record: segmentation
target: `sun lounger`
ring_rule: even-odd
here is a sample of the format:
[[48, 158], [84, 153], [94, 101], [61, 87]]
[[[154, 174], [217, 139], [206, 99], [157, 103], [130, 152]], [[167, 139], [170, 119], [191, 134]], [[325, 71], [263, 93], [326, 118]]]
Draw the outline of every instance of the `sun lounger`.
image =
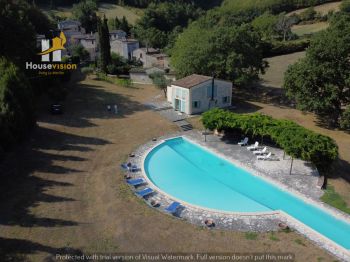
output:
[[259, 150], [252, 152], [256, 155], [262, 155], [266, 153], [267, 153], [267, 147], [265, 147], [261, 150]]
[[165, 211], [169, 213], [174, 214], [180, 206], [180, 203], [178, 202], [174, 202], [171, 204], [166, 208], [165, 207]]
[[259, 147], [259, 142], [256, 141], [255, 144], [247, 147], [247, 150], [257, 150]]
[[263, 155], [257, 156], [257, 159], [260, 160], [266, 160], [271, 159], [271, 157], [272, 153], [270, 151], [267, 155]]
[[128, 168], [127, 163], [123, 163], [122, 165], [121, 163], [121, 168], [124, 170], [128, 170]]
[[151, 188], [146, 188], [142, 190], [136, 192], [136, 194], [142, 197], [144, 197], [154, 192]]
[[317, 188], [322, 189], [324, 188], [325, 181], [325, 177], [324, 176], [320, 176], [318, 179], [317, 186]]
[[135, 165], [128, 166], [128, 165], [127, 163], [123, 163], [122, 165], [121, 163], [121, 168], [126, 171], [129, 171], [134, 172], [138, 171], [138, 167]]
[[249, 137], [245, 137], [241, 142], [238, 142], [238, 145], [242, 146], [247, 145], [249, 139], [247, 138]]
[[143, 178], [140, 178], [136, 179], [129, 179], [127, 182], [129, 185], [136, 186], [146, 183], [146, 182]]

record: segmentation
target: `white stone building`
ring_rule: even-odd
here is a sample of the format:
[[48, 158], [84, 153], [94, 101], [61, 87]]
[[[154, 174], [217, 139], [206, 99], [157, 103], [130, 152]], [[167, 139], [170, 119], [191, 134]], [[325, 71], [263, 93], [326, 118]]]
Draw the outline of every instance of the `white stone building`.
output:
[[98, 38], [97, 33], [93, 34], [84, 34], [72, 36], [71, 44], [75, 44], [76, 45], [81, 44], [89, 53], [90, 57], [90, 61], [94, 61], [97, 59], [98, 53]]
[[117, 53], [126, 59], [130, 60], [132, 59], [134, 50], [138, 49], [139, 47], [139, 41], [134, 39], [115, 39], [117, 40], [112, 40], [110, 43], [111, 48], [111, 52]]
[[172, 105], [175, 110], [191, 115], [203, 112], [215, 107], [228, 107], [232, 105], [232, 82], [221, 80], [208, 76], [194, 74], [178, 80], [167, 87], [167, 99]]

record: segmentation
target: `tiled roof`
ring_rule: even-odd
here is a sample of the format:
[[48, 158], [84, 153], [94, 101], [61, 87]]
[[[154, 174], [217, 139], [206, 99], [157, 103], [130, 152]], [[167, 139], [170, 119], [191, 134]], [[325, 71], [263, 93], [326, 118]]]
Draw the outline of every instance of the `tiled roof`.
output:
[[175, 81], [171, 84], [174, 85], [179, 86], [185, 88], [191, 88], [209, 80], [212, 80], [212, 77], [208, 76], [193, 74], [191, 75], [186, 77]]

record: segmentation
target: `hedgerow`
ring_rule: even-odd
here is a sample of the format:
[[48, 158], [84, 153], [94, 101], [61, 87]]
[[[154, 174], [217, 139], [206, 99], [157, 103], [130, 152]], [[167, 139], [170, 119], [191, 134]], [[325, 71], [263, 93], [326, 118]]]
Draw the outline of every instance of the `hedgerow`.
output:
[[263, 137], [268, 138], [285, 151], [289, 155], [294, 158], [299, 158], [303, 160], [312, 162], [317, 167], [319, 171], [327, 171], [338, 156], [338, 148], [334, 141], [329, 137], [316, 133], [288, 120], [278, 120], [268, 116], [259, 113], [247, 114], [237, 114], [221, 109], [213, 109], [202, 114], [202, 119], [203, 125], [210, 130], [236, 130], [248, 136], [257, 137]]

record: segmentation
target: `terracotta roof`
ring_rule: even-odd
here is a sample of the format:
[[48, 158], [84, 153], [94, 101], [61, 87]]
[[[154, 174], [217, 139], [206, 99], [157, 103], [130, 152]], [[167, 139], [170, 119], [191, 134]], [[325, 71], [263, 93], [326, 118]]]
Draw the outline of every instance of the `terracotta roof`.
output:
[[191, 88], [209, 80], [212, 80], [212, 77], [208, 76], [193, 74], [191, 75], [186, 77], [172, 82], [172, 85], [181, 86], [179, 87], [187, 88]]

